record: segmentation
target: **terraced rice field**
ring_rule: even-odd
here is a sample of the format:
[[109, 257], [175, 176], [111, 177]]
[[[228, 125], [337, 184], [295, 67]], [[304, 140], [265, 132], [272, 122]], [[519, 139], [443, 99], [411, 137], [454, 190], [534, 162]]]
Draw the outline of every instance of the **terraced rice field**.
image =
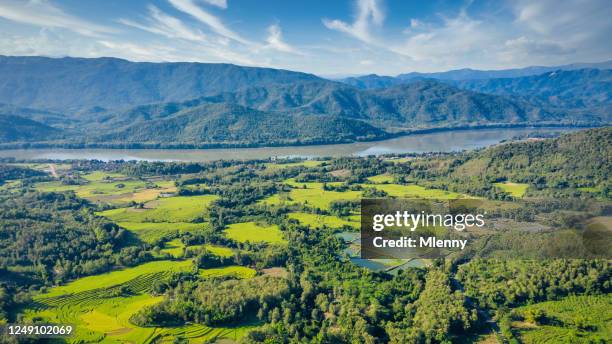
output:
[[244, 222], [229, 225], [225, 232], [225, 236], [233, 240], [240, 242], [257, 242], [280, 243], [286, 243], [282, 236], [282, 233], [279, 228], [275, 225], [263, 227], [260, 226], [254, 222]]
[[[237, 340], [253, 327], [253, 325], [213, 328], [197, 324], [170, 328], [144, 328], [136, 326], [129, 322], [130, 317], [144, 307], [160, 302], [162, 297], [149, 295], [152, 282], [168, 278], [173, 271], [186, 271], [191, 269], [192, 263], [188, 261], [159, 261], [143, 264], [136, 267], [79, 279], [64, 286], [52, 288], [49, 293], [36, 296], [30, 306], [25, 312], [26, 319], [36, 318], [48, 322], [71, 324], [75, 326], [75, 333], [70, 341], [77, 342], [130, 343], [147, 343], [172, 341], [178, 336], [200, 342], [222, 338]], [[235, 269], [242, 276], [251, 275], [251, 271]]]
[[300, 222], [301, 224], [309, 226], [314, 228], [326, 226], [332, 228], [341, 228], [346, 225], [355, 228], [360, 228], [360, 221], [354, 221], [354, 217], [348, 220], [335, 216], [323, 215], [307, 213], [298, 212], [288, 214], [288, 218], [294, 219]]
[[508, 193], [514, 197], [518, 198], [523, 197], [527, 190], [529, 186], [528, 184], [519, 183], [505, 182], [503, 183], [494, 183], [495, 186], [499, 188], [503, 191]]
[[116, 222], [166, 222], [170, 223], [191, 222], [202, 220], [206, 209], [212, 201], [216, 200], [219, 196], [211, 195], [202, 195], [200, 196], [185, 196], [163, 198], [146, 203], [144, 209], [128, 208], [122, 208], [114, 209], [98, 213], [98, 215], [104, 216]]
[[228, 266], [224, 267], [207, 269], [200, 269], [200, 276], [204, 278], [208, 278], [230, 276], [243, 279], [255, 277], [257, 272], [253, 269], [248, 267], [240, 266]]
[[[612, 339], [612, 294], [598, 296], [571, 296], [558, 301], [552, 301], [535, 304], [515, 309], [519, 314], [531, 310], [542, 310], [549, 321], [541, 325], [528, 324], [523, 322], [512, 322], [513, 331], [523, 343], [610, 343]], [[589, 328], [582, 328], [585, 324]]]

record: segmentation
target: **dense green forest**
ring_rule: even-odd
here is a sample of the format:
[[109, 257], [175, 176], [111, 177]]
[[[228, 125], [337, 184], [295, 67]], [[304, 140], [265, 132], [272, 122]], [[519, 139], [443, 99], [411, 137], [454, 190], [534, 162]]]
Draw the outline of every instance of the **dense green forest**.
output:
[[363, 77], [382, 87], [364, 87], [362, 82], [328, 80], [311, 74], [265, 68], [246, 67], [224, 64], [180, 63], [138, 63], [112, 58], [86, 59], [0, 56], [0, 71], [4, 77], [0, 84], [0, 142], [3, 147], [149, 147], [156, 148], [293, 145], [352, 142], [389, 138], [401, 134], [432, 130], [495, 126], [597, 126], [610, 124], [610, 72], [608, 64], [594, 65], [590, 68], [545, 72], [546, 67], [504, 79], [471, 80], [468, 70], [462, 78], [446, 78], [435, 75], [391, 78], [373, 76]]
[[[510, 142], [474, 152], [312, 160], [259, 160], [198, 163], [115, 161], [3, 161], [0, 165], [0, 322], [74, 324], [77, 331], [72, 339], [87, 342], [235, 341], [248, 343], [404, 343], [526, 342], [563, 332], [564, 342], [609, 343], [612, 268], [608, 258], [586, 259], [549, 258], [544, 260], [521, 259], [511, 251], [518, 241], [538, 243], [537, 234], [573, 229], [584, 232], [583, 223], [604, 223], [609, 219], [612, 128], [580, 131], [553, 139]], [[474, 197], [490, 209], [492, 221], [502, 226], [499, 232], [486, 232], [476, 243], [482, 247], [436, 259], [398, 260], [363, 260], [351, 253], [355, 248], [354, 235], [358, 235], [360, 203], [362, 197], [449, 199]], [[584, 315], [584, 306], [562, 307], [566, 305], [592, 305], [596, 313]], [[57, 175], [49, 174], [50, 164]]]

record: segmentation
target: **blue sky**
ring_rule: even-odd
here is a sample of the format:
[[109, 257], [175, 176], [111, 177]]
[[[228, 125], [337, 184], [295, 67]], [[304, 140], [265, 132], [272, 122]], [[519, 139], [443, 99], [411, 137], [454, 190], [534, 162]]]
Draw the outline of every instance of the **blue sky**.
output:
[[181, 61], [222, 62], [297, 70], [330, 76], [376, 73], [390, 75], [414, 71], [428, 72], [462, 68], [499, 69], [537, 65], [556, 65], [577, 62], [597, 62], [612, 59], [612, 0], [544, 0], [472, 1], [310, 0], [306, 1], [224, 0], [16, 0], [0, 0], [0, 54], [9, 55], [77, 56], [84, 57], [114, 56], [135, 61]]

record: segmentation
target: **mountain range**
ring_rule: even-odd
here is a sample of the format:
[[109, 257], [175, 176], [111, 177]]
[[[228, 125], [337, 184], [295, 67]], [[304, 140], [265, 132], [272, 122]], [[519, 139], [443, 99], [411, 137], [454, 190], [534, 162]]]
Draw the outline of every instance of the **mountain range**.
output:
[[126, 146], [134, 145], [173, 146], [271, 145], [346, 142], [377, 139], [417, 130], [474, 126], [568, 124], [609, 125], [612, 83], [609, 62], [595, 65], [572, 65], [539, 74], [523, 75], [552, 67], [534, 67], [527, 69], [506, 71], [504, 75], [522, 75], [508, 78], [489, 77], [503, 72], [472, 71], [482, 77], [461, 80], [457, 71], [447, 72], [446, 79], [419, 77], [384, 77], [373, 87], [324, 79], [311, 74], [276, 69], [200, 63], [138, 63], [112, 58], [61, 58], [0, 56], [0, 137], [1, 144], [33, 142], [55, 145]]

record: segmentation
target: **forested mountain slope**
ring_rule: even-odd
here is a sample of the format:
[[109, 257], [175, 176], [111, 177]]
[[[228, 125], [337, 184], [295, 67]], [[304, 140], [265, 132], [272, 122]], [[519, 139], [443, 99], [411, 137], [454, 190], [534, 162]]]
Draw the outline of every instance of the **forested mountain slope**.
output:
[[551, 187], [564, 187], [571, 183], [575, 187], [605, 184], [609, 182], [612, 169], [612, 127], [594, 129], [563, 135], [554, 139], [501, 144], [483, 151], [474, 153], [470, 159], [455, 170], [453, 177], [462, 178], [482, 177], [491, 180], [509, 180], [515, 182], [522, 182]]
[[63, 58], [0, 56], [0, 102], [21, 106], [59, 111], [69, 113], [82, 111], [91, 112], [92, 108], [119, 109], [150, 103], [186, 100], [204, 95], [235, 90], [246, 86], [265, 85], [275, 83], [289, 83], [305, 80], [315, 80], [320, 78], [310, 74], [265, 68], [245, 67], [227, 64], [183, 63], [137, 63], [115, 58], [98, 58], [92, 59], [67, 57]]

